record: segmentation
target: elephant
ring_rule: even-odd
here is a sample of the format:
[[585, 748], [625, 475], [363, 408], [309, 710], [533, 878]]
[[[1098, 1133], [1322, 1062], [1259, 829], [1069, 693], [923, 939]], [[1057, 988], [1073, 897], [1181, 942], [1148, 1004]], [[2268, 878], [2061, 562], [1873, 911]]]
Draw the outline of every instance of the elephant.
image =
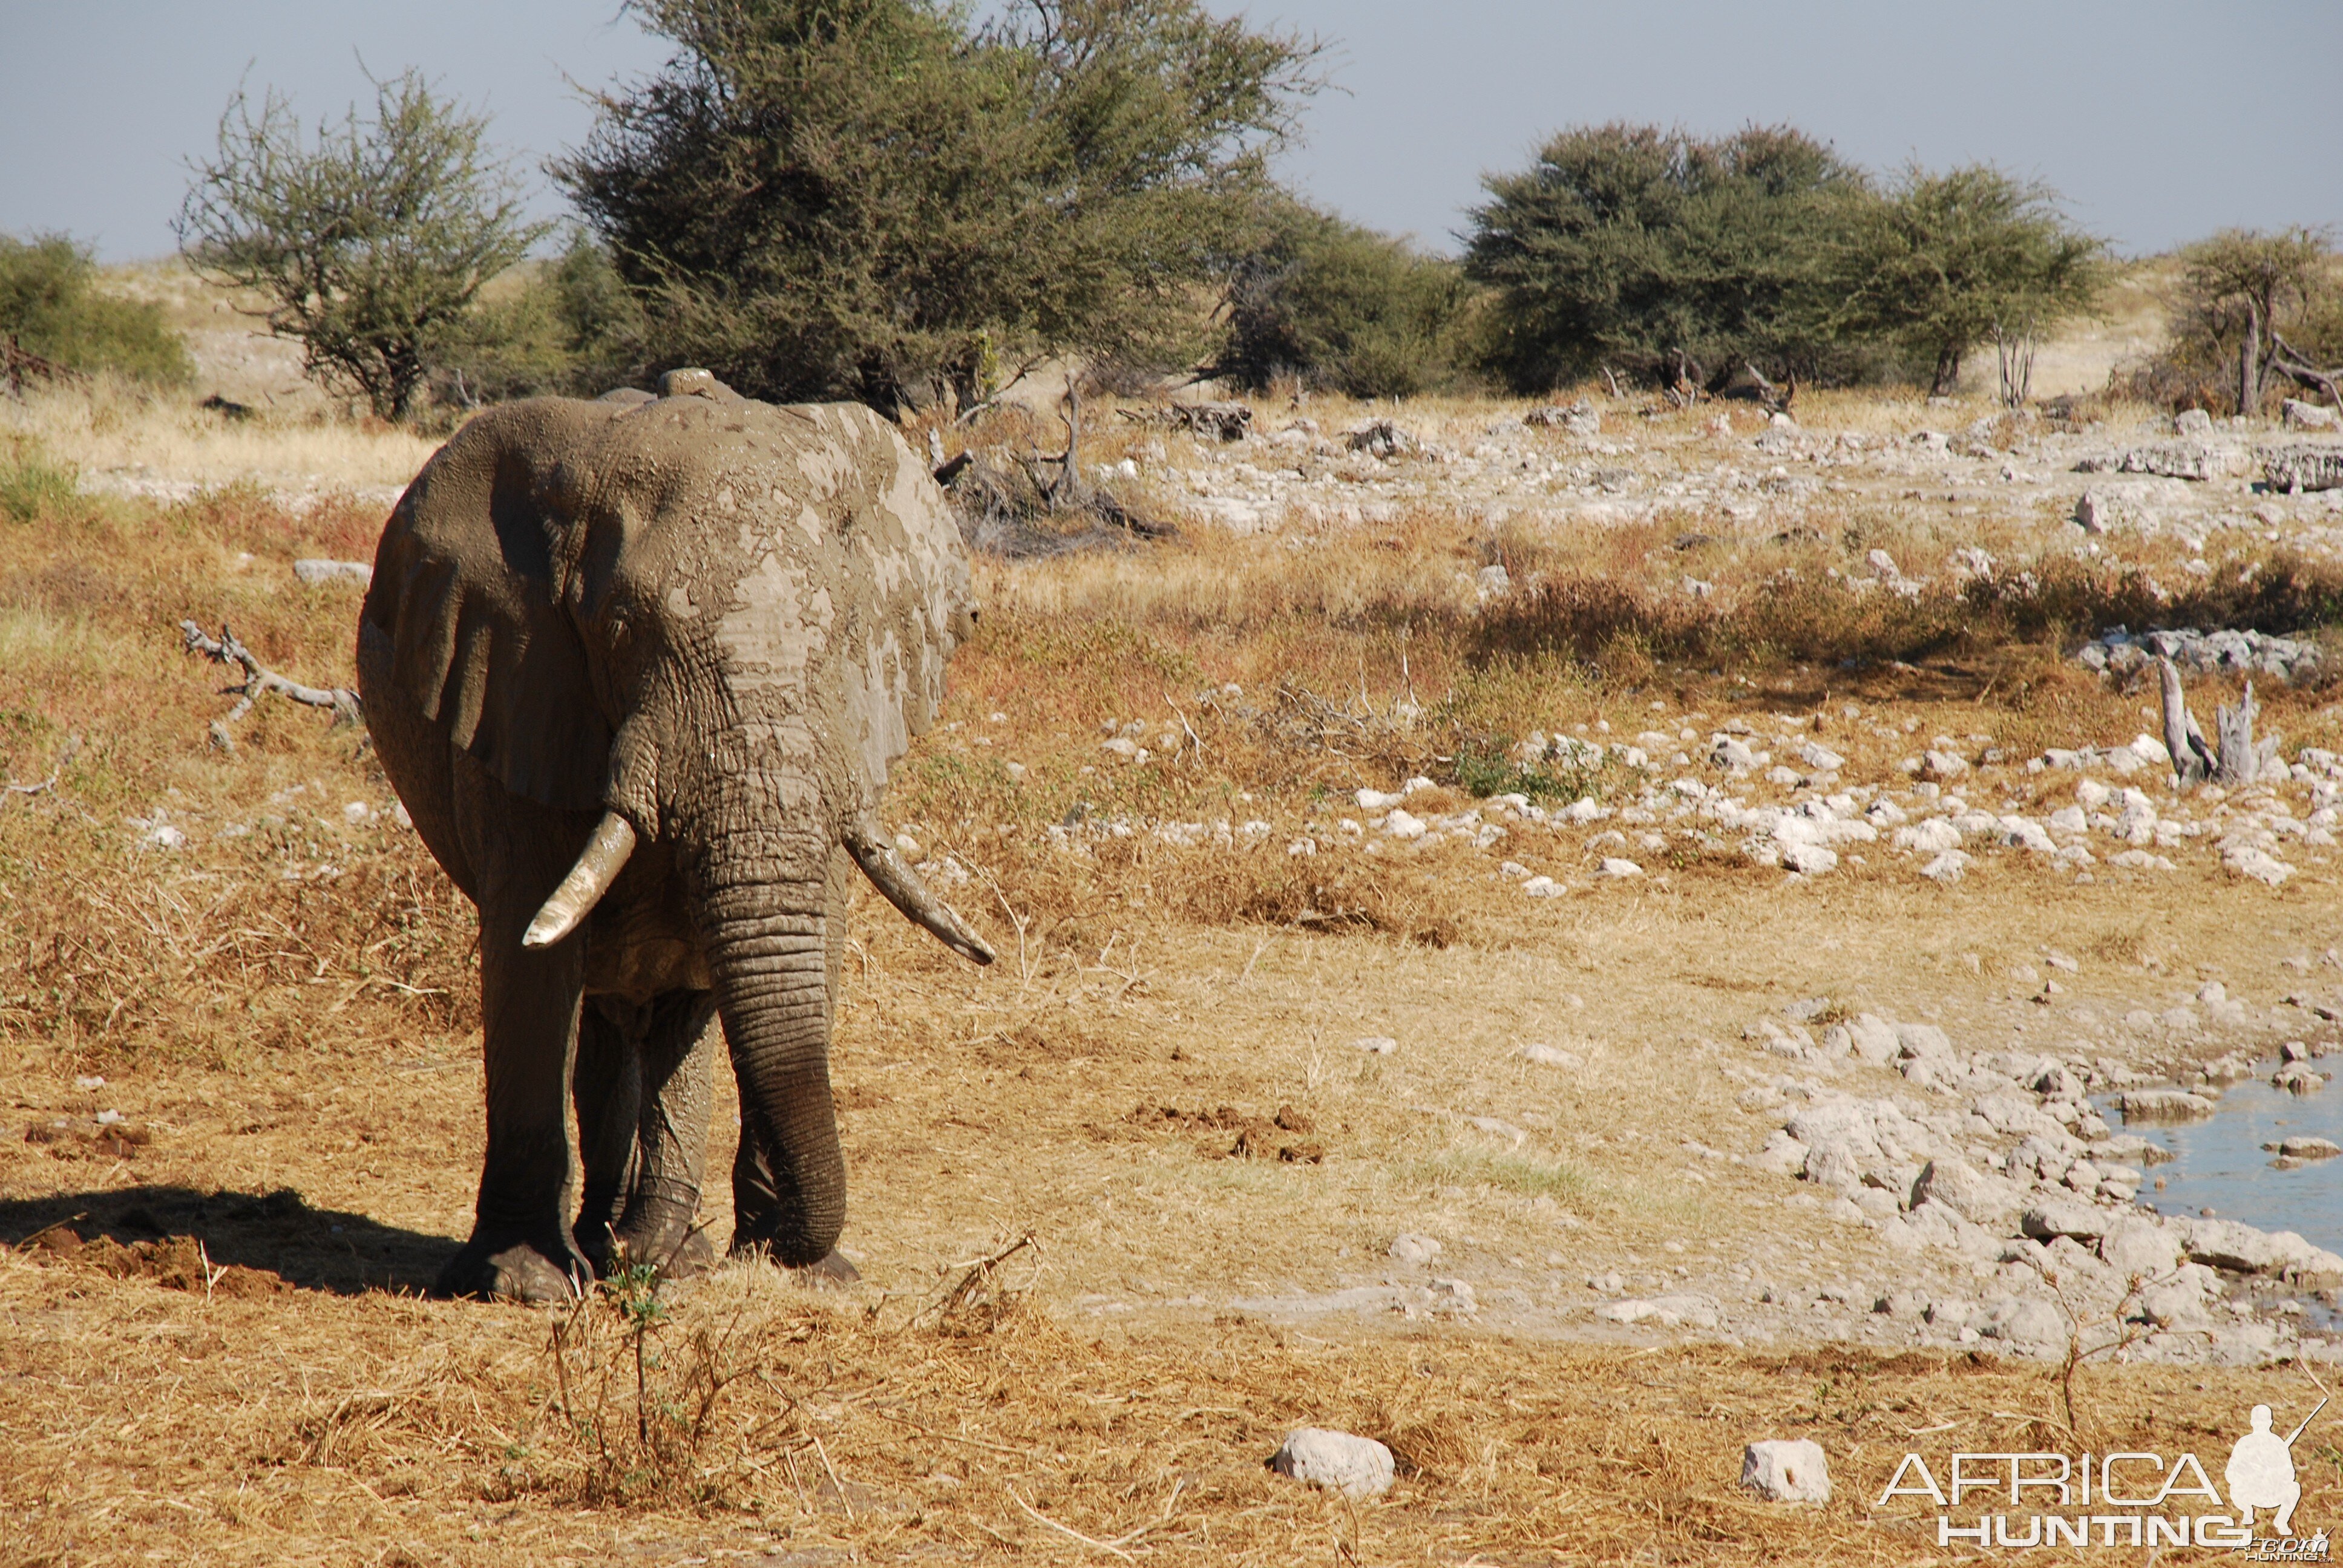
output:
[[900, 858], [877, 813], [891, 767], [936, 716], [951, 653], [973, 633], [979, 610], [959, 529], [938, 487], [892, 426], [860, 405], [776, 407], [737, 396], [706, 372], [669, 372], [659, 395], [528, 398], [478, 413], [428, 460], [389, 516], [361, 612], [357, 658], [361, 700], [377, 757], [426, 847], [478, 909], [488, 1141], [470, 1237], [439, 1275], [440, 1292], [541, 1302], [569, 1298], [614, 1268], [649, 1261], [677, 1276], [714, 1261], [696, 1221], [705, 1160], [716, 1025], [721, 1025], [742, 1103], [731, 1251], [844, 1277], [845, 1174], [828, 1072], [850, 878], [857, 867], [903, 914], [977, 964], [993, 952]]

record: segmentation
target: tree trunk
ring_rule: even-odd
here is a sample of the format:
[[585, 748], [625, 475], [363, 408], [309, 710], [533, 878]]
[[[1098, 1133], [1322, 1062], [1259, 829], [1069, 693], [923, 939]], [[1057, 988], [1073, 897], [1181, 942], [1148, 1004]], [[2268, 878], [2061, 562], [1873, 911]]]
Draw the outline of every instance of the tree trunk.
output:
[[1931, 396], [1950, 396], [1956, 385], [1961, 366], [1962, 356], [1956, 347], [1946, 345], [1940, 347], [1936, 359], [1931, 387]]
[[2240, 350], [2238, 394], [2238, 414], [2250, 417], [2258, 412], [2261, 401], [2260, 342], [2263, 328], [2261, 314], [2256, 303], [2249, 300], [2247, 305], [2247, 317]]

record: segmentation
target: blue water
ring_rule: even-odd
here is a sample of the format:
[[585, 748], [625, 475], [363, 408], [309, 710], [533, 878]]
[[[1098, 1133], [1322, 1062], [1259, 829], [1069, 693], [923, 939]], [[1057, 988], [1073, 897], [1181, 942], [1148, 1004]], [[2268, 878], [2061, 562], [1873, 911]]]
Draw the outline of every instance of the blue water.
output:
[[[2137, 1123], [2124, 1128], [2169, 1150], [2173, 1161], [2150, 1167], [2139, 1197], [2165, 1214], [2197, 1214], [2204, 1209], [2265, 1231], [2294, 1231], [2322, 1248], [2343, 1253], [2343, 1157], [2313, 1161], [2286, 1171], [2271, 1168], [2275, 1154], [2261, 1146], [2291, 1136], [2317, 1136], [2343, 1144], [2343, 1084], [2331, 1083], [2325, 1091], [2299, 1096], [2272, 1087], [2268, 1079], [2280, 1065], [2273, 1060], [2258, 1065], [2255, 1077], [2227, 1086], [2212, 1117], [2194, 1123]], [[2100, 1109], [2111, 1124], [2121, 1121], [2109, 1100]]]

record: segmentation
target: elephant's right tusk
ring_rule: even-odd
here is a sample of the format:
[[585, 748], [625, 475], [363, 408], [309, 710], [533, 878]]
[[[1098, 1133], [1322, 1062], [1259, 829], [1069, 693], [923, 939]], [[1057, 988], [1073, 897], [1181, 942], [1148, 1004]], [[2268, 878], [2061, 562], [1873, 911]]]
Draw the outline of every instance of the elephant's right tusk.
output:
[[626, 863], [638, 839], [631, 823], [615, 811], [606, 811], [578, 860], [533, 920], [521, 939], [525, 949], [549, 947], [570, 934], [604, 896]]
[[980, 965], [989, 965], [996, 960], [993, 950], [960, 917], [931, 892], [887, 840], [864, 825], [848, 831], [844, 844], [870, 881], [901, 913], [957, 952]]

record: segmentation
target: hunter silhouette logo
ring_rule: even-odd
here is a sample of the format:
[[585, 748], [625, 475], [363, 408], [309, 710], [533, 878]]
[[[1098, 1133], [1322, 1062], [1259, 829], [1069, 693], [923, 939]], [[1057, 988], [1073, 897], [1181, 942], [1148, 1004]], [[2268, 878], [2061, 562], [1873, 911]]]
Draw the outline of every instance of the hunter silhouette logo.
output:
[[2272, 1412], [2268, 1405], [2258, 1404], [2250, 1410], [2250, 1431], [2235, 1443], [2224, 1473], [2231, 1505], [2239, 1511], [2238, 1524], [2250, 1527], [2256, 1509], [2275, 1509], [2271, 1530], [2277, 1537], [2287, 1537], [2301, 1491], [2293, 1462], [2292, 1445], [2328, 1402], [2324, 1400], [2283, 1440], [2271, 1430]]
[[[1888, 1507], [1899, 1497], [1926, 1498], [1936, 1505], [1937, 1544], [1963, 1543], [1995, 1548], [2185, 1546], [2235, 1551], [2252, 1562], [2328, 1562], [2331, 1548], [2324, 1530], [2298, 1538], [2291, 1533], [2303, 1491], [2295, 1465], [2294, 1446], [2330, 1402], [2324, 1396], [2288, 1433], [2274, 1431], [2271, 1406], [2253, 1406], [2247, 1432], [2233, 1443], [2218, 1489], [2195, 1454], [2127, 1451], [2069, 1455], [2048, 1452], [1966, 1452], [1950, 1454], [1948, 1472], [1934, 1472], [1920, 1453], [1907, 1452], [1874, 1507]], [[1984, 1513], [1968, 1521], [1959, 1518], [1980, 1492], [1987, 1500]], [[2268, 1514], [2267, 1535], [2256, 1529], [2257, 1513]]]

